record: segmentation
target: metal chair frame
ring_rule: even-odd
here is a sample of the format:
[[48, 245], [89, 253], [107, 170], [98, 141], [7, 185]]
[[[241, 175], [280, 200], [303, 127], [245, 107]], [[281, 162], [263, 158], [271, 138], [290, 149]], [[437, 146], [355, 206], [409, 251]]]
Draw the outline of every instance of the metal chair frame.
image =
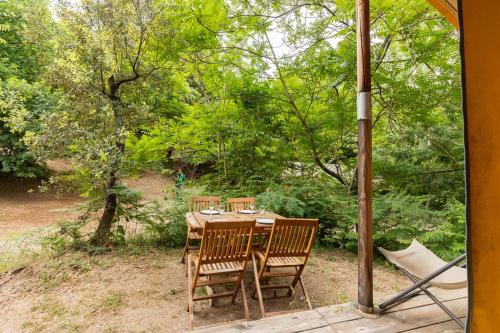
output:
[[428, 289], [431, 286], [427, 283], [435, 278], [466, 259], [466, 254], [464, 254], [427, 276], [423, 279], [419, 280], [413, 275], [401, 267], [397, 267], [415, 284], [379, 305], [381, 312], [383, 312], [390, 308], [422, 293], [423, 292], [457, 323], [461, 328], [465, 328], [463, 322], [449, 309], [431, 293]]

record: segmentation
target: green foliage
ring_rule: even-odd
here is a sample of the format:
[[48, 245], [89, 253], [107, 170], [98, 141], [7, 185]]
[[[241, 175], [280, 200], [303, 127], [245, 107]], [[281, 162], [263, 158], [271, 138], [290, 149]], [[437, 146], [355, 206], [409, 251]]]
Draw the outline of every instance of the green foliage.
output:
[[[375, 191], [373, 203], [373, 237], [374, 245], [394, 250], [408, 246], [415, 237], [444, 259], [452, 259], [463, 253], [465, 244], [464, 204], [454, 199], [450, 199], [446, 204], [444, 209], [438, 210], [429, 208], [432, 201], [432, 196], [414, 196], [401, 192], [388, 193], [382, 194]], [[319, 218], [320, 224], [318, 235], [318, 243], [325, 245], [346, 248], [350, 250], [357, 250], [357, 197], [347, 193], [330, 180], [318, 178], [298, 179], [280, 186], [274, 185], [272, 191], [262, 193], [257, 196], [258, 202], [269, 210], [288, 216]]]
[[168, 128], [164, 128], [158, 125], [146, 133], [139, 136], [131, 136], [128, 138], [126, 146], [131, 160], [142, 169], [158, 170], [162, 170], [167, 160], [167, 152], [169, 147], [167, 139], [167, 134]]
[[187, 196], [181, 193], [179, 193], [173, 200], [170, 206], [163, 211], [161, 220], [157, 221], [150, 221], [146, 222], [147, 237], [149, 237], [152, 242], [158, 245], [168, 247], [178, 247], [183, 246], [186, 239], [187, 230], [185, 220], [185, 215], [188, 210], [187, 200]]
[[[319, 241], [326, 245], [355, 249], [357, 245], [356, 166], [356, 69], [355, 6], [353, 1], [303, 2], [291, 7], [284, 1], [202, 1], [198, 0], [138, 1], [119, 0], [59, 2], [49, 11], [47, 1], [11, 0], [0, 2], [0, 162], [2, 171], [31, 177], [43, 174], [39, 162], [53, 158], [71, 159], [72, 171], [49, 180], [48, 184], [65, 184], [89, 200], [85, 211], [75, 225], [61, 224], [62, 237], [73, 239], [75, 246], [89, 246], [80, 228], [104, 208], [108, 193], [118, 196], [112, 227], [111, 244], [124, 245], [129, 237], [128, 225], [145, 225], [146, 240], [165, 246], [181, 246], [185, 239], [186, 191], [180, 191], [171, 203], [146, 203], [138, 194], [119, 184], [121, 179], [140, 170], [153, 169], [169, 174], [168, 165], [181, 165], [204, 174], [202, 179], [187, 183], [202, 186], [202, 193], [226, 196], [257, 196], [258, 204], [286, 216], [318, 217], [320, 221]], [[464, 158], [461, 114], [458, 36], [449, 24], [423, 1], [374, 0], [370, 6], [375, 19], [371, 27], [372, 43], [374, 201], [374, 244], [392, 249], [404, 247], [415, 237], [447, 259], [464, 250]], [[53, 239], [54, 250], [63, 247], [62, 239]]]
[[126, 247], [129, 243], [138, 242], [139, 238], [146, 237], [149, 242], [158, 242], [152, 232], [143, 234], [144, 226], [149, 229], [149, 226], [164, 225], [164, 208], [156, 201], [150, 202], [144, 201], [140, 193], [122, 185], [118, 185], [112, 190], [117, 196], [117, 207], [112, 224], [111, 235], [108, 243], [104, 245], [96, 244], [92, 243], [92, 233], [84, 232], [86, 225], [95, 221], [95, 212], [103, 208], [104, 199], [98, 197], [88, 201], [80, 206], [81, 213], [76, 220], [62, 221], [58, 223], [58, 231], [45, 238], [44, 243], [45, 247], [56, 253], [62, 253], [68, 249], [72, 249], [86, 252], [92, 255], [100, 254], [107, 251], [112, 247]]
[[381, 142], [375, 147], [374, 158], [374, 164], [375, 172], [379, 179], [379, 187], [381, 191], [404, 191], [409, 194], [417, 196], [430, 195], [429, 207], [433, 209], [444, 209], [448, 201], [453, 198], [463, 202], [465, 193], [464, 179], [463, 146], [462, 127], [461, 122], [451, 119], [444, 118], [431, 127], [424, 128], [420, 125], [402, 130], [397, 134], [390, 134], [387, 141]]
[[276, 212], [283, 215], [288, 216], [293, 216], [300, 217], [304, 216], [305, 208], [306, 204], [294, 196], [286, 191], [279, 189], [279, 190], [267, 192], [262, 193], [257, 196], [258, 201], [258, 205], [262, 205], [269, 211]]
[[464, 232], [465, 228], [465, 208], [464, 204], [456, 200], [452, 199], [447, 203], [444, 211], [440, 214], [442, 218], [446, 220], [446, 223], [443, 223], [429, 233], [422, 233], [419, 235], [422, 242], [426, 244], [432, 251], [441, 257], [450, 260], [454, 259], [465, 252], [466, 248], [465, 247], [466, 237]]
[[[50, 51], [46, 36], [44, 39], [35, 39], [35, 30], [40, 29], [46, 29], [45, 34], [50, 31], [50, 22], [51, 20], [47, 5], [47, 1], [43, 0], [8, 0], [0, 2], [0, 80], [5, 80], [14, 77], [31, 82], [36, 81], [42, 68], [50, 59], [49, 55]], [[42, 24], [46, 26], [41, 27]]]
[[[45, 172], [37, 159], [28, 149], [25, 139], [37, 131], [43, 114], [50, 111], [53, 107], [55, 99], [50, 90], [38, 82], [42, 67], [50, 58], [46, 39], [34, 41], [34, 26], [41, 22], [46, 22], [50, 21], [46, 2], [27, 0], [20, 1], [9, 0], [0, 2], [0, 163], [0, 172], [11, 174], [22, 177], [35, 177], [40, 176]], [[36, 21], [32, 15], [33, 11], [37, 11]]]
[[258, 195], [257, 198], [258, 204], [262, 205], [267, 209], [286, 216], [301, 217], [319, 217], [324, 214], [329, 206], [329, 202], [331, 194], [336, 188], [334, 184], [324, 177], [308, 178], [292, 178], [278, 186], [273, 186], [267, 191]]
[[13, 174], [23, 177], [34, 177], [43, 175], [44, 171], [43, 167], [37, 160], [35, 155], [29, 151], [26, 141], [35, 133], [39, 130], [41, 117], [52, 109], [54, 104], [54, 98], [47, 89], [38, 83], [31, 84], [23, 80], [19, 80], [14, 77], [6, 81], [0, 81], [0, 162], [1, 172]]

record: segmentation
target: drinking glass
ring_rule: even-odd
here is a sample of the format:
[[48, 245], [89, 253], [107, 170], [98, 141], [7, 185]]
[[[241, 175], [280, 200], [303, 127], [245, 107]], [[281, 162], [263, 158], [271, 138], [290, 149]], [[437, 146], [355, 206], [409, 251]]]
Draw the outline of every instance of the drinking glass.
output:
[[219, 212], [221, 215], [224, 214], [225, 208], [223, 205], [220, 205], [218, 208]]
[[259, 209], [260, 214], [264, 214], [265, 212], [265, 207], [264, 206], [260, 206]]

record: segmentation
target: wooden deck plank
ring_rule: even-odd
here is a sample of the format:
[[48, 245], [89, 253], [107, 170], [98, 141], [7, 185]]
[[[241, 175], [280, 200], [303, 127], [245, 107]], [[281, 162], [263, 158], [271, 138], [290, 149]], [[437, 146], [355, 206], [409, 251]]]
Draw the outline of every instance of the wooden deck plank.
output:
[[[348, 303], [346, 304], [335, 305], [318, 308], [315, 310], [325, 317], [324, 318], [328, 323], [332, 324], [344, 321], [348, 321], [362, 318], [355, 309], [354, 305]], [[432, 300], [427, 295], [423, 294], [415, 297], [405, 302], [391, 308], [385, 312], [387, 314], [398, 311], [420, 307], [434, 304]], [[432, 291], [437, 298], [443, 302], [467, 297], [467, 289], [451, 290], [444, 290], [434, 289]]]
[[[423, 294], [422, 295], [416, 296], [411, 299], [404, 302], [388, 309], [385, 313], [389, 313], [403, 310], [423, 306], [435, 304], [427, 295]], [[467, 298], [467, 289], [447, 290], [431, 288], [430, 290], [441, 302], [462, 298]]]
[[[447, 321], [442, 323], [432, 325], [420, 328], [408, 330], [404, 333], [463, 333], [464, 330], [457, 325], [454, 321], [450, 319], [450, 320]], [[464, 321], [465, 321], [465, 317], [461, 317], [460, 319]]]
[[232, 324], [224, 326], [220, 326], [197, 330], [196, 332], [211, 333], [218, 333], [222, 332], [233, 333], [243, 332], [247, 333], [270, 333], [274, 332], [285, 333], [294, 333], [300, 331], [306, 331], [327, 326], [329, 325], [316, 310], [307, 310], [309, 311], [297, 312], [273, 317], [269, 317], [259, 320], [247, 322], [247, 325], [237, 324]]
[[[298, 332], [317, 333], [368, 333], [373, 332], [396, 333], [408, 332], [415, 333], [457, 333], [462, 331], [455, 322], [451, 321], [447, 314], [436, 305], [425, 295], [421, 295], [393, 308], [377, 319], [365, 318], [357, 311], [352, 303], [334, 305], [306, 311], [271, 317], [249, 322], [244, 325], [238, 324], [232, 324], [196, 330], [200, 333], [220, 333], [224, 332], [233, 333], [294, 333]], [[460, 318], [465, 318], [467, 307], [467, 292], [464, 288], [460, 290], [432, 290], [435, 295]]]
[[[352, 321], [335, 324], [331, 325], [335, 330], [344, 333], [365, 332], [363, 333], [375, 332], [394, 333], [405, 332], [409, 330], [428, 326], [434, 324], [438, 324], [447, 321], [449, 318], [445, 312], [440, 309], [437, 305], [429, 305], [385, 314], [377, 319], [372, 319], [364, 318]], [[444, 303], [450, 310], [460, 317], [465, 316], [467, 305], [467, 299], [462, 298], [460, 299], [448, 301]]]
[[358, 313], [353, 303], [347, 303], [345, 304], [340, 304], [323, 307], [315, 309], [323, 318], [326, 321], [330, 324], [339, 323], [341, 322], [354, 320], [362, 318]]
[[325, 326], [323, 327], [317, 328], [310, 330], [307, 331], [307, 333], [340, 333], [334, 329], [330, 326]]

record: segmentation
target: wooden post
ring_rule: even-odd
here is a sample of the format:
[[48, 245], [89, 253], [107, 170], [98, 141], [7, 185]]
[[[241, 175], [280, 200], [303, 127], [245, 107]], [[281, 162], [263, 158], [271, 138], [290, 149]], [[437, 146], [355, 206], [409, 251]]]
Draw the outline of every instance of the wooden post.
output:
[[372, 132], [371, 107], [370, 39], [370, 27], [369, 0], [356, 0], [357, 4], [357, 79], [358, 85], [357, 108], [358, 138], [358, 214], [359, 218], [358, 237], [358, 305], [360, 310], [366, 313], [373, 313], [373, 257], [372, 234]]

